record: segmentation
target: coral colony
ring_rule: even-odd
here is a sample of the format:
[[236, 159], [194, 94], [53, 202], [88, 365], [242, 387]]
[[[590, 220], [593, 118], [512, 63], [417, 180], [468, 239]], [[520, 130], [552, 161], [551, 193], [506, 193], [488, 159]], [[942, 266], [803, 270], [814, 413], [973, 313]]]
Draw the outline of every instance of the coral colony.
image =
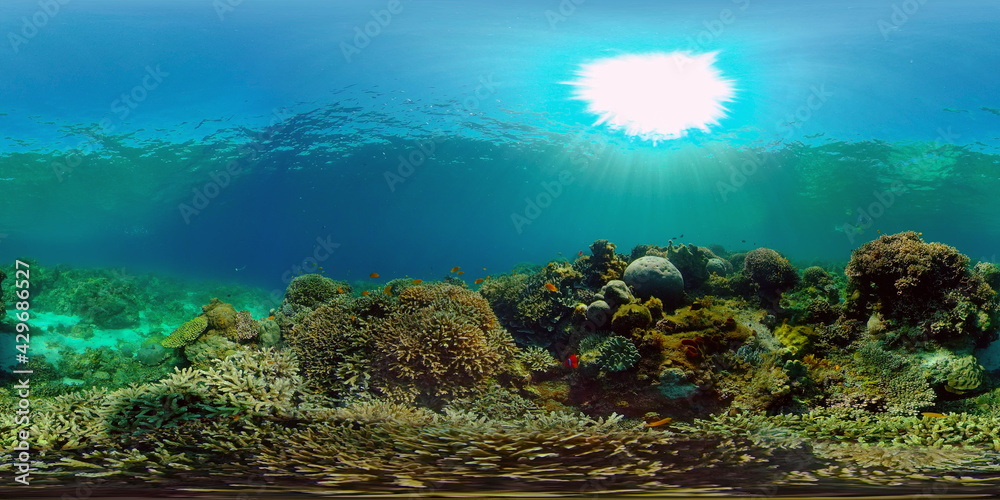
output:
[[[239, 485], [249, 475], [262, 475], [269, 486], [296, 485], [352, 490], [413, 491], [480, 489], [611, 490], [710, 485], [729, 473], [742, 477], [741, 486], [803, 483], [823, 478], [887, 485], [949, 473], [958, 483], [996, 468], [1000, 442], [997, 335], [1000, 269], [986, 261], [975, 264], [952, 248], [909, 232], [883, 236], [856, 249], [847, 264], [797, 268], [776, 249], [735, 252], [690, 244], [641, 245], [624, 254], [602, 239], [571, 261], [561, 259], [542, 266], [523, 264], [506, 274], [467, 277], [457, 266], [447, 276], [347, 282], [314, 273], [292, 279], [279, 306], [268, 308], [264, 293], [235, 287], [191, 292], [163, 278], [46, 266], [33, 262], [30, 289], [14, 285], [12, 268], [0, 273], [4, 303], [15, 304], [17, 290], [28, 289], [40, 319], [31, 337], [39, 350], [30, 360], [32, 401], [30, 435], [14, 420], [20, 396], [3, 383], [2, 471], [16, 472], [18, 446], [29, 444], [35, 482], [57, 484], [83, 472], [108, 483]], [[18, 321], [10, 311], [2, 329], [12, 332]], [[97, 344], [118, 334], [116, 345]], [[691, 475], [708, 467], [713, 477]]]

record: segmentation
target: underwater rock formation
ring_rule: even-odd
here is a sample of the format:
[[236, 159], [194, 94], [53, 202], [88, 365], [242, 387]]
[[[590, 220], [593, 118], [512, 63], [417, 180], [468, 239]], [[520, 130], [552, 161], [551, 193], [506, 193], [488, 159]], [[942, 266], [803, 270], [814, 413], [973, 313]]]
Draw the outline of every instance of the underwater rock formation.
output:
[[[478, 292], [486, 299], [502, 325], [510, 332], [519, 345], [546, 347], [565, 341], [574, 325], [572, 320], [577, 305], [582, 302], [589, 302], [593, 294], [580, 286], [585, 276], [575, 267], [565, 262], [552, 262], [530, 274], [520, 273], [494, 276], [480, 286]], [[551, 290], [547, 285], [551, 285], [555, 290]]]
[[679, 270], [667, 258], [652, 256], [646, 256], [638, 259], [629, 264], [623, 275], [623, 281], [630, 286], [637, 297], [647, 299], [654, 296], [663, 300], [665, 304], [678, 304], [683, 296], [684, 280]]

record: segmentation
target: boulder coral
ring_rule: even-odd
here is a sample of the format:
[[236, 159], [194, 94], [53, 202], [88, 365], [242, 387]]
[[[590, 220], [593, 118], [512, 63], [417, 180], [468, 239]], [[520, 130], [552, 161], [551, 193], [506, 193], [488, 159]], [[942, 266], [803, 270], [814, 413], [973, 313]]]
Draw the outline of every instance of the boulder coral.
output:
[[684, 279], [678, 269], [667, 258], [652, 256], [646, 256], [637, 259], [628, 265], [623, 276], [623, 281], [630, 286], [637, 297], [647, 299], [654, 296], [661, 299], [666, 304], [677, 305], [683, 297]]
[[798, 274], [789, 261], [776, 251], [768, 248], [759, 248], [746, 253], [740, 279], [749, 286], [747, 290], [760, 299], [762, 304], [771, 306], [776, 305], [781, 293], [794, 287], [798, 281]]

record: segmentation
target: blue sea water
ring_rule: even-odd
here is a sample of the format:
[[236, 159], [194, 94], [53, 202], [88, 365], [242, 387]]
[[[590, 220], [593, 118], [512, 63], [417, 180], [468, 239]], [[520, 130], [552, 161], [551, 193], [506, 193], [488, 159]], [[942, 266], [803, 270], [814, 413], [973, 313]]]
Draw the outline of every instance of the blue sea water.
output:
[[[4, 1], [0, 83], [0, 234], [3, 259], [32, 254], [43, 261], [120, 267], [235, 280], [276, 289], [313, 255], [318, 239], [337, 247], [321, 263], [327, 275], [356, 280], [376, 271], [383, 277], [441, 277], [453, 266], [499, 273], [519, 262], [574, 256], [597, 238], [609, 239], [625, 251], [637, 244], [684, 241], [733, 249], [769, 246], [797, 261], [846, 260], [852, 249], [882, 233], [915, 230], [982, 260], [995, 259], [1000, 233], [996, 216], [1000, 92], [995, 31], [1000, 12], [995, 2], [760, 2], [456, 1], [244, 2], [207, 0], [46, 2]], [[612, 55], [670, 51], [718, 52], [718, 69], [738, 87], [727, 116], [709, 130], [657, 143], [603, 128], [566, 85], [582, 63]], [[862, 233], [851, 237], [835, 228], [859, 223], [894, 181], [906, 186]], [[547, 202], [545, 185], [557, 195], [546, 208], [532, 209], [528, 200]], [[409, 157], [423, 162], [410, 168], [400, 164]]]
[[[691, 243], [742, 251], [764, 246], [778, 250], [798, 266], [845, 263], [853, 250], [883, 234], [912, 230], [979, 260], [996, 262], [1000, 247], [1000, 86], [999, 3], [986, 1], [884, 0], [813, 2], [747, 0], [679, 1], [625, 0], [342, 0], [1, 0], [0, 16], [0, 266], [27, 256], [46, 266], [105, 267], [131, 275], [148, 272], [256, 286], [280, 295], [294, 275], [318, 271], [337, 280], [440, 279], [460, 265], [465, 282], [509, 271], [518, 264], [574, 258], [598, 238], [613, 241], [621, 254], [640, 244]], [[584, 64], [616, 55], [678, 52], [716, 55], [718, 69], [737, 89], [720, 122], [675, 139], [632, 137], [601, 123], [569, 85]], [[140, 332], [99, 330], [98, 340], [76, 337], [62, 347], [119, 348]], [[144, 317], [143, 329], [171, 329], [185, 319]], [[45, 325], [68, 330], [74, 318], [42, 315]], [[266, 306], [242, 304], [262, 318]]]

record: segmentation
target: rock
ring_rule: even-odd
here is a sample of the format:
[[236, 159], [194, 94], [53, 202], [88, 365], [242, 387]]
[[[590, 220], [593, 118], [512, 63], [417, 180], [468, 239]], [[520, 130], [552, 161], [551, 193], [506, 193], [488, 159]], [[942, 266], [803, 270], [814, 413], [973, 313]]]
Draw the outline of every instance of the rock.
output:
[[146, 366], [155, 366], [160, 364], [170, 356], [168, 349], [158, 343], [143, 346], [137, 353], [137, 358], [139, 362]]
[[630, 303], [634, 298], [627, 285], [624, 281], [618, 280], [612, 280], [603, 286], [599, 294], [612, 308], [616, 308], [621, 305]]
[[729, 262], [724, 260], [720, 258], [712, 258], [708, 260], [706, 267], [706, 271], [709, 275], [713, 273], [723, 277], [726, 276], [731, 268]]
[[599, 300], [592, 303], [587, 307], [586, 314], [589, 321], [593, 323], [598, 328], [602, 327], [608, 322], [612, 315], [612, 308], [605, 300]]
[[668, 303], [674, 303], [679, 302], [682, 296], [684, 287], [684, 281], [679, 270], [666, 258], [653, 256], [646, 256], [635, 260], [626, 268], [623, 278], [624, 282], [631, 287], [636, 296], [645, 299], [655, 296]]

